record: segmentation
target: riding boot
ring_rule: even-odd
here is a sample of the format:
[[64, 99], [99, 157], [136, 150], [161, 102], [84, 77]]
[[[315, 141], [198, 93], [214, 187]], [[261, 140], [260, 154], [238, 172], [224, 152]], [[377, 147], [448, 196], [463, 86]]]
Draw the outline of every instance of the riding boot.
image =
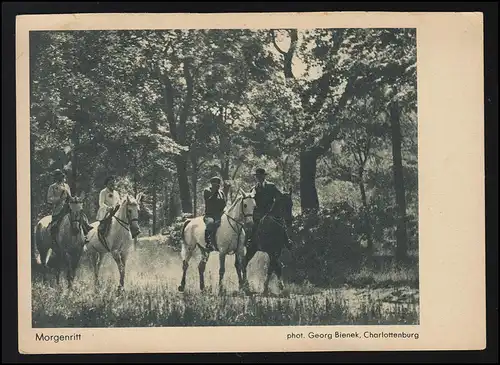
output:
[[211, 241], [211, 232], [209, 230], [205, 230], [205, 236], [206, 246], [207, 250], [212, 251], [214, 250], [214, 248]]
[[55, 249], [57, 248], [57, 244], [56, 235], [57, 233], [55, 229], [55, 225], [53, 226], [52, 226], [50, 230], [51, 238], [52, 248]]

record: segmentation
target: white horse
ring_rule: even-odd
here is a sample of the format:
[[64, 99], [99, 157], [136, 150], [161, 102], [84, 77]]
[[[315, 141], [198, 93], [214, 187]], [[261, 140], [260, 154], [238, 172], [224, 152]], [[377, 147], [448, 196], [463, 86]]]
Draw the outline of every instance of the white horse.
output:
[[[220, 225], [217, 230], [215, 240], [218, 249], [220, 266], [219, 271], [219, 293], [224, 292], [223, 283], [223, 279], [225, 271], [225, 261], [226, 255], [236, 254], [235, 261], [235, 266], [239, 281], [239, 290], [248, 288], [245, 258], [245, 249], [246, 233], [245, 229], [249, 229], [253, 223], [253, 213], [255, 206], [254, 196], [246, 193], [240, 189], [240, 194], [230, 206], [226, 208], [222, 215]], [[206, 249], [205, 234], [205, 230], [206, 226], [203, 219], [203, 215], [195, 218], [189, 219], [183, 224], [182, 235], [183, 239], [181, 253], [183, 264], [183, 273], [181, 283], [177, 290], [184, 291], [186, 280], [186, 273], [189, 265], [189, 261], [197, 246], [200, 250], [202, 256], [198, 266], [200, 281], [200, 289], [204, 291], [204, 274], [206, 265], [210, 252]]]
[[144, 194], [139, 193], [136, 198], [131, 197], [128, 195], [123, 199], [114, 215], [112, 216], [108, 232], [104, 238], [104, 243], [98, 232], [98, 221], [91, 224], [94, 228], [88, 234], [88, 242], [85, 246], [85, 250], [88, 254], [94, 270], [95, 284], [97, 288], [100, 267], [102, 263], [103, 256], [110, 253], [117, 264], [120, 276], [119, 290], [124, 288], [125, 271], [128, 254], [130, 249], [134, 244], [134, 240], [140, 234], [140, 229], [138, 219], [139, 204]]

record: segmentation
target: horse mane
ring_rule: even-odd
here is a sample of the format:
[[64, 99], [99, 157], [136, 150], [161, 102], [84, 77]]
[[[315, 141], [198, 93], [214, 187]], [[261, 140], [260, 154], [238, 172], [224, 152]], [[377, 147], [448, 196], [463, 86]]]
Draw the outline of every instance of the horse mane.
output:
[[234, 200], [231, 204], [230, 206], [225, 209], [224, 208], [224, 213], [228, 213], [234, 209], [234, 208], [238, 202], [239, 201], [243, 198], [241, 194], [239, 194]]

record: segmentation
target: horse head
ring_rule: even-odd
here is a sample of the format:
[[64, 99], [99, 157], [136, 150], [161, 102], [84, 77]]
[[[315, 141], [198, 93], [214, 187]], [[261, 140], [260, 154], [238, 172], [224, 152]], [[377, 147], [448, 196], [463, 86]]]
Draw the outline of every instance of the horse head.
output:
[[136, 197], [132, 197], [128, 194], [124, 202], [124, 207], [126, 214], [127, 221], [130, 227], [130, 231], [132, 236], [132, 238], [136, 238], [140, 233], [139, 219], [139, 215], [140, 205], [144, 196], [144, 193], [139, 193]]
[[254, 197], [255, 197], [255, 193], [248, 193], [243, 190], [240, 187], [239, 192], [241, 198], [237, 199], [239, 202], [238, 204], [241, 206], [240, 210], [244, 221], [244, 225], [246, 229], [250, 229], [253, 224], [253, 214], [256, 204]]
[[81, 229], [81, 218], [83, 206], [83, 201], [85, 197], [84, 191], [78, 196], [69, 196], [67, 200], [68, 205], [69, 209], [69, 216], [70, 220], [71, 228], [73, 235], [77, 235]]

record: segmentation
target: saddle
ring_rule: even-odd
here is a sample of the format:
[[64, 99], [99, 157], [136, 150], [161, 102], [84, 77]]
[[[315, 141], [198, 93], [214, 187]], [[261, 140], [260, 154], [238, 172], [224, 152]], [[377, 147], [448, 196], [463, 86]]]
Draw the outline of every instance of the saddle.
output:
[[119, 208], [119, 206], [117, 206], [110, 212], [107, 215], [100, 223], [98, 227], [98, 237], [102, 244], [106, 247], [107, 247], [107, 243], [105, 237], [109, 234], [109, 230], [111, 225], [111, 221], [114, 215], [115, 215]]
[[51, 216], [51, 220], [48, 226], [49, 229], [53, 236], [55, 236], [55, 235], [63, 217], [69, 212], [69, 208], [66, 204], [58, 214], [57, 214]]
[[208, 227], [206, 227], [205, 232], [205, 241], [209, 240], [211, 244], [213, 250], [218, 250], [216, 236], [216, 234], [220, 226], [220, 220], [218, 221], [213, 221], [215, 222], [211, 224], [211, 229]]

